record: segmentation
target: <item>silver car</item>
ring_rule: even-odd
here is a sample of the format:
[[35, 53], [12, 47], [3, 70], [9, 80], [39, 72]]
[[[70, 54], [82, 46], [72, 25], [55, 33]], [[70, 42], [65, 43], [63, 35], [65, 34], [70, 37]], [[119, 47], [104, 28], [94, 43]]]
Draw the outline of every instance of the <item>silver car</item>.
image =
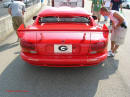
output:
[[130, 0], [124, 0], [122, 4], [122, 7], [130, 9]]
[[12, 2], [12, 0], [9, 0], [5, 2], [4, 1], [3, 6], [4, 8], [8, 8], [9, 6]]

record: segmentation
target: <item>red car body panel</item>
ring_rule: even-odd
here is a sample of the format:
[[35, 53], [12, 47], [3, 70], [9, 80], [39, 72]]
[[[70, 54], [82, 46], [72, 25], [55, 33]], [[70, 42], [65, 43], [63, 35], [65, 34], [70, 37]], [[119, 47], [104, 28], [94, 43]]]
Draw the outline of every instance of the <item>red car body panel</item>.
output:
[[[107, 53], [108, 33], [108, 29], [105, 25], [101, 26], [97, 25], [91, 15], [87, 13], [84, 9], [78, 8], [70, 8], [66, 7], [66, 9], [49, 8], [41, 12], [37, 17], [33, 25], [27, 26], [25, 29], [24, 25], [21, 25], [18, 30], [18, 35], [20, 39], [20, 44], [22, 49], [21, 51], [21, 55], [22, 59], [31, 64], [36, 65], [44, 66], [57, 67], [71, 67], [88, 66], [95, 65], [100, 63], [104, 61], [107, 57]], [[49, 16], [66, 17], [80, 16], [89, 18], [90, 22], [89, 24], [85, 23], [66, 22], [50, 23], [39, 23], [39, 19], [42, 17], [46, 17]]]

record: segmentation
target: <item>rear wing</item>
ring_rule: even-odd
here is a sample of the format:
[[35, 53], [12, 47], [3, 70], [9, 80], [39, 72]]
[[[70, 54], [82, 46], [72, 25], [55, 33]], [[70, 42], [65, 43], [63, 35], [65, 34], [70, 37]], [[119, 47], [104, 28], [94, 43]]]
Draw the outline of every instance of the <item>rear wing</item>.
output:
[[84, 35], [83, 34], [83, 39], [85, 39], [86, 33], [86, 31], [90, 31], [91, 33], [98, 32], [103, 32], [104, 37], [108, 37], [109, 31], [106, 25], [104, 24], [102, 28], [103, 29], [98, 30], [94, 29], [78, 29], [78, 31], [75, 27], [75, 29], [61, 29], [63, 30], [59, 29], [61, 30], [55, 29], [48, 29], [50, 30], [46, 29], [33, 29], [25, 28], [24, 25], [23, 23], [18, 29], [17, 32], [18, 37], [20, 38], [21, 37], [26, 33], [29, 33], [27, 34], [35, 32], [34, 33], [42, 32], [41, 31], [43, 32], [44, 31], [48, 32], [46, 31], [60, 31], [58, 32], [63, 31], [63, 32], [66, 31], [77, 31], [75, 32], [79, 31], [83, 31]]
[[93, 29], [85, 29], [87, 28], [77, 29], [78, 28], [71, 29], [67, 28], [69, 29], [44, 29], [46, 28], [40, 29], [29, 29], [24, 26], [24, 24], [21, 24], [19, 28], [17, 29], [17, 33], [19, 33], [21, 31], [85, 31], [98, 32], [100, 31], [105, 32], [109, 32], [109, 31], [106, 25], [105, 24], [103, 25], [101, 30]]

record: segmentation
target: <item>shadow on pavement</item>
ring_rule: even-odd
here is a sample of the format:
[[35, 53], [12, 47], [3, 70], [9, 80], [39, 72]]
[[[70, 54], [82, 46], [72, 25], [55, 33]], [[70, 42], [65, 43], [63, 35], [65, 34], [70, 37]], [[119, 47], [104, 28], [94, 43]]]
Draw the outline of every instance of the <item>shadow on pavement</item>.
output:
[[0, 52], [4, 51], [5, 50], [15, 47], [19, 45], [19, 42], [14, 42], [12, 43], [8, 43], [0, 46]]
[[[96, 66], [86, 67], [67, 68], [43, 67], [33, 66], [29, 64], [28, 64], [21, 60], [20, 56], [19, 56], [14, 60], [13, 60], [3, 72], [0, 76], [0, 97], [95, 97], [95, 95], [97, 91], [98, 85], [100, 80], [108, 79], [110, 75], [114, 74], [118, 67], [118, 60], [114, 60], [113, 58], [109, 58], [103, 63], [105, 64], [100, 64]], [[19, 92], [21, 93], [13, 92], [7, 92], [7, 90], [25, 90], [30, 92]], [[111, 65], [110, 63], [111, 61]]]

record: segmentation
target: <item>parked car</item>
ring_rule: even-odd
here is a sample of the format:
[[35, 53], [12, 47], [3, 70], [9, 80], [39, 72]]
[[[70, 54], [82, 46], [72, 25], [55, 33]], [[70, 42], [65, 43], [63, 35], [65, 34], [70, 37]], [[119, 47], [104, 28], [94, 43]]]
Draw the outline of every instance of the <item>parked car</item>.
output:
[[124, 2], [123, 0], [122, 7], [130, 9], [130, 0], [125, 0]]
[[108, 35], [108, 29], [106, 25], [104, 24], [103, 26], [96, 24], [95, 20], [93, 19], [97, 19], [95, 17], [89, 14], [88, 14], [86, 10], [82, 8], [72, 8], [66, 7], [56, 8], [52, 7], [54, 8], [48, 8], [42, 11], [38, 16], [33, 18], [35, 20], [33, 24], [28, 26], [25, 28], [23, 24], [21, 25], [17, 31], [17, 33], [20, 39], [21, 50], [21, 54], [20, 54], [23, 60], [31, 64], [36, 65], [44, 66], [61, 67], [69, 67], [86, 66], [90, 66], [98, 64], [104, 61], [107, 57], [107, 53]]
[[23, 2], [27, 8], [27, 6], [31, 6], [33, 1], [31, 0], [24, 0]]
[[8, 8], [9, 6], [12, 2], [13, 1], [9, 0], [5, 2], [4, 1], [3, 6], [4, 8]]
[[[9, 0], [5, 2], [4, 1], [3, 6], [4, 8], [8, 8], [9, 6], [14, 0]], [[30, 0], [24, 0], [23, 3], [27, 6], [25, 7], [30, 6], [32, 5], [32, 1]]]

